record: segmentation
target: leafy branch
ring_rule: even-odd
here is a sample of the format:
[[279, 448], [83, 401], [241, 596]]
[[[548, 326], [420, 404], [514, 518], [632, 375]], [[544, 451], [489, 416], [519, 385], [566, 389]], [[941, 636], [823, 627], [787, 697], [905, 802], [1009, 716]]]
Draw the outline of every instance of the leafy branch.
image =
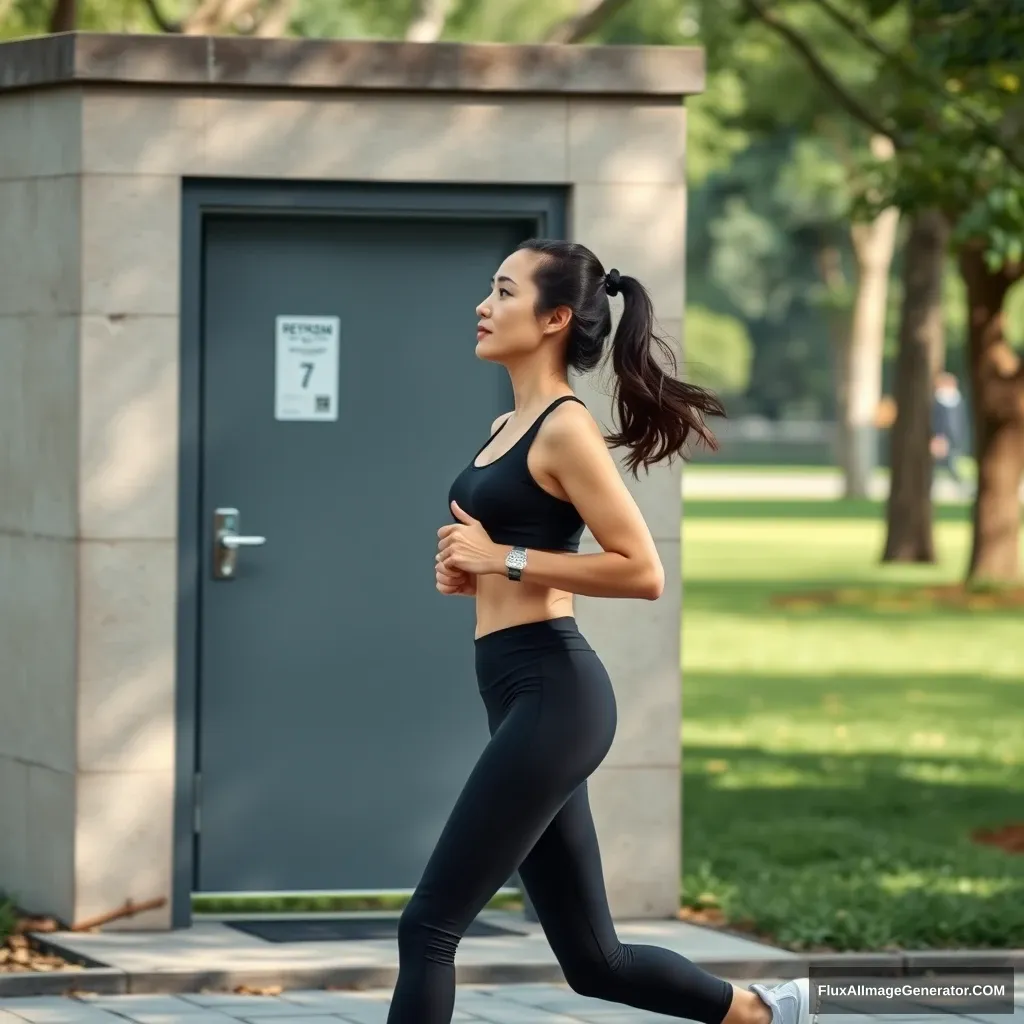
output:
[[774, 14], [759, 0], [741, 0], [750, 12], [763, 24], [785, 40], [794, 51], [802, 58], [808, 69], [848, 114], [877, 134], [889, 137], [897, 148], [901, 147], [901, 138], [896, 126], [873, 113], [868, 106], [854, 95], [823, 62], [807, 39], [794, 27]]
[[990, 124], [967, 105], [963, 99], [950, 92], [938, 78], [916, 68], [882, 44], [866, 26], [837, 7], [832, 0], [810, 0], [857, 41], [879, 57], [903, 76], [921, 86], [963, 115], [977, 130], [984, 140], [999, 150], [1015, 168], [1024, 172], [1024, 160]]

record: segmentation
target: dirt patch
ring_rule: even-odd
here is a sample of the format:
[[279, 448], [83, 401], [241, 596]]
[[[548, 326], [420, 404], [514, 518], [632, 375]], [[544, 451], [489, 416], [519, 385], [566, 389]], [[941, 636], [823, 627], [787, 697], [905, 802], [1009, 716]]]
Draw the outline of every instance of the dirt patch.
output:
[[[752, 922], [745, 920], [727, 921], [723, 912], [717, 907], [682, 907], [678, 913], [678, 919], [685, 922], [712, 928], [723, 932], [781, 948], [783, 948], [774, 936], [757, 930]], [[816, 951], [832, 951], [825, 948]]]
[[61, 970], [83, 970], [82, 965], [66, 961], [62, 957], [40, 950], [27, 933], [31, 932], [44, 933], [59, 930], [59, 923], [50, 918], [22, 916], [17, 919], [13, 932], [6, 941], [0, 942], [0, 973], [40, 973]]
[[714, 908], [697, 908], [683, 907], [678, 914], [679, 919], [690, 923], [715, 927], [725, 927], [725, 917], [721, 910]]
[[968, 611], [1015, 610], [1024, 609], [1024, 586], [988, 587], [966, 587], [960, 583], [940, 586], [896, 588], [845, 588], [774, 595], [770, 600], [773, 606], [793, 611], [815, 611], [827, 608], [848, 608], [890, 612], [915, 612], [940, 609]]
[[971, 835], [972, 840], [977, 843], [996, 847], [1008, 853], [1019, 854], [1024, 854], [1024, 823], [1012, 823], [994, 828], [976, 829]]

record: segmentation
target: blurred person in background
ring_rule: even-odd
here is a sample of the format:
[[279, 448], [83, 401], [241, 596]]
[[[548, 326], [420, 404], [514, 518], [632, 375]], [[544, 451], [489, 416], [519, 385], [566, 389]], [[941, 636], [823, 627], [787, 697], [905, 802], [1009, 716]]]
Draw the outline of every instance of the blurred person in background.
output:
[[966, 421], [963, 405], [963, 400], [956, 377], [947, 370], [937, 375], [932, 405], [932, 434], [930, 446], [934, 467], [944, 468], [950, 475], [957, 487], [964, 491], [966, 484], [957, 467], [957, 459], [967, 452]]

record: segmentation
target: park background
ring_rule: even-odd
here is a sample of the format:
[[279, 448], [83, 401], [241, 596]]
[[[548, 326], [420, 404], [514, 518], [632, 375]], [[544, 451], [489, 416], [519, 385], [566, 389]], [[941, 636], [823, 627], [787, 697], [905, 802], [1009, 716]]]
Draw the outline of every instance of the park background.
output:
[[[129, 0], [0, 0], [0, 38], [77, 30], [467, 41], [692, 45], [707, 48], [707, 89], [688, 103], [688, 267], [684, 373], [722, 392], [728, 409], [719, 452], [697, 452], [684, 474], [683, 726], [685, 860], [681, 888], [686, 917], [757, 934], [792, 950], [1024, 946], [1024, 588], [1019, 579], [1021, 470], [1024, 465], [1024, 379], [1018, 354], [1024, 344], [1023, 6], [1016, 0], [777, 0]], [[931, 376], [943, 365], [959, 376], [973, 430], [963, 470], [976, 486], [956, 494], [932, 469], [927, 447]], [[11, 905], [0, 907], [0, 932], [14, 923]]]

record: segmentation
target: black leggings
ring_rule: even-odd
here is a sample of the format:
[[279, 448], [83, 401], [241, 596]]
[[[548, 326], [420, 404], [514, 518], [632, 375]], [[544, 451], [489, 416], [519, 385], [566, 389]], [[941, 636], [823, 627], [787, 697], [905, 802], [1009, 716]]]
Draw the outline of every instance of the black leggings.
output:
[[720, 1024], [729, 1008], [733, 988], [672, 951], [648, 945], [623, 944], [618, 940], [607, 902], [598, 842], [588, 800], [586, 780], [608, 753], [616, 729], [616, 704], [609, 676], [571, 616], [501, 629], [476, 639], [476, 674], [488, 716], [491, 738], [468, 779], [400, 921], [398, 937], [400, 967], [387, 1024], [449, 1024], [455, 1007], [455, 952], [466, 928], [517, 869], [568, 984], [578, 993], [704, 1024]]

